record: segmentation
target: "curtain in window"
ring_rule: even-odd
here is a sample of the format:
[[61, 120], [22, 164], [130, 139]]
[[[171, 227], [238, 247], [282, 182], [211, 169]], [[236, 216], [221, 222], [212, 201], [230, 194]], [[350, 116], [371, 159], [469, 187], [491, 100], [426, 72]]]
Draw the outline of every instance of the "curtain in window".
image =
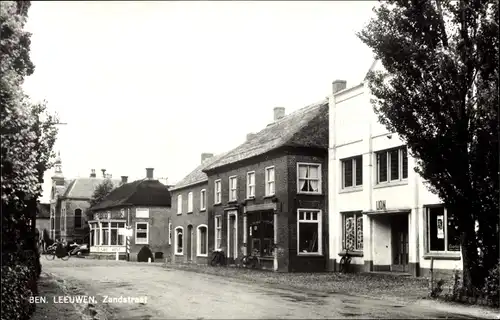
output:
[[358, 250], [362, 250], [363, 248], [363, 221], [362, 216], [358, 216], [356, 219], [356, 249]]
[[351, 217], [346, 217], [345, 222], [345, 249], [352, 251], [354, 248], [355, 238], [354, 219], [351, 215]]
[[301, 191], [308, 191], [308, 187], [306, 187], [307, 180], [304, 179], [308, 177], [307, 171], [307, 167], [305, 166], [299, 166], [299, 186]]

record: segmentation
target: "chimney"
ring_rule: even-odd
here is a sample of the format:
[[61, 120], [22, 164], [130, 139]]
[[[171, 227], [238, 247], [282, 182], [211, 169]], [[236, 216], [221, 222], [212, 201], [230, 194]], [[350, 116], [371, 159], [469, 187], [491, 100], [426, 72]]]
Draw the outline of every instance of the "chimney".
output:
[[248, 141], [252, 139], [255, 135], [255, 133], [248, 133], [246, 136], [246, 141]]
[[201, 163], [202, 163], [206, 160], [214, 156], [212, 153], [202, 153], [201, 156]]
[[332, 84], [333, 94], [334, 94], [340, 91], [345, 89], [347, 84], [348, 83], [344, 80], [334, 80]]
[[283, 107], [275, 107], [274, 110], [274, 121], [276, 121], [284, 117], [285, 115], [285, 108]]
[[95, 169], [91, 169], [90, 178], [96, 178], [96, 176]]
[[105, 175], [106, 169], [101, 169], [103, 178], [106, 178], [106, 173]]
[[153, 174], [154, 168], [146, 168], [146, 177], [147, 179], [152, 180], [153, 178]]
[[126, 184], [128, 180], [128, 176], [121, 176], [121, 184]]

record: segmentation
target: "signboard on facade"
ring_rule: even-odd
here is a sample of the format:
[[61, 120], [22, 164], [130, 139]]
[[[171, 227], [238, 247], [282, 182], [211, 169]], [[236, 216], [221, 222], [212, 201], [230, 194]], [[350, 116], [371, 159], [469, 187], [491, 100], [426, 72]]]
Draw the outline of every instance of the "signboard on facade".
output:
[[136, 209], [136, 218], [149, 218], [149, 209]]
[[121, 235], [131, 237], [133, 233], [133, 230], [130, 228], [119, 228], [118, 230], [118, 234]]
[[90, 252], [101, 253], [110, 253], [121, 252], [125, 253], [126, 251], [126, 247], [124, 246], [91, 246], [90, 248]]
[[376, 201], [376, 210], [386, 210], [386, 201], [384, 200], [378, 200], [380, 201]]

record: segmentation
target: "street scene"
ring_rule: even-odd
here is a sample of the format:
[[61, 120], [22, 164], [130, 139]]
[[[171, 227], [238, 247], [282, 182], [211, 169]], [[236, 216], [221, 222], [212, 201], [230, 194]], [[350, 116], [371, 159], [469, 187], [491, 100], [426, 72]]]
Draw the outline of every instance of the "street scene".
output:
[[499, 1], [435, 0], [421, 1], [2, 1], [0, 8], [0, 102], [2, 207], [1, 268], [2, 320], [213, 319], [407, 319], [500, 319], [500, 220]]

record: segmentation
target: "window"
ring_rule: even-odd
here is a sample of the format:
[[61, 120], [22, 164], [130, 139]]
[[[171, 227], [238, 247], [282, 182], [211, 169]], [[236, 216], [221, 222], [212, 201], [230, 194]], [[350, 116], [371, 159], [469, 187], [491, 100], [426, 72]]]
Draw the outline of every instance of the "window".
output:
[[221, 197], [221, 180], [219, 179], [214, 181], [214, 191], [215, 189], [214, 196], [214, 202], [215, 204], [219, 204], [222, 202]]
[[443, 206], [434, 206], [426, 208], [427, 219], [427, 234], [428, 252], [456, 252], [460, 251], [460, 242], [458, 226], [455, 222], [453, 215]]
[[194, 193], [190, 192], [188, 194], [188, 213], [192, 213], [193, 211], [193, 194]]
[[90, 231], [89, 242], [89, 246], [94, 246], [95, 244], [95, 239], [96, 223], [91, 223], [93, 224], [89, 224]]
[[237, 199], [237, 177], [235, 176], [231, 176], [233, 177], [229, 177], [229, 201], [236, 201]]
[[170, 221], [168, 224], [168, 244], [171, 245], [172, 235], [172, 224]]
[[135, 243], [138, 244], [148, 244], [148, 232], [149, 226], [147, 222], [136, 222], [136, 228]]
[[197, 229], [197, 241], [198, 239], [197, 254], [199, 256], [207, 256], [208, 254], [208, 229], [206, 225], [199, 225]]
[[274, 215], [273, 211], [263, 211], [261, 212], [253, 212], [247, 215], [249, 232], [248, 231], [249, 241], [248, 239], [249, 247], [249, 253], [262, 257], [267, 256], [273, 256], [274, 228]]
[[181, 227], [177, 227], [175, 230], [175, 254], [178, 255], [182, 255], [183, 253], [183, 228]]
[[79, 228], [78, 229], [82, 228], [82, 210], [80, 209], [76, 209], [74, 212], [74, 224], [75, 228]]
[[341, 161], [342, 179], [342, 189], [360, 186], [362, 186], [363, 177], [362, 176], [362, 156], [358, 156], [353, 158], [347, 159]]
[[298, 251], [298, 255], [311, 254], [322, 254], [322, 244], [321, 239], [322, 239], [321, 210], [313, 209], [298, 209], [298, 216], [297, 223], [298, 233], [297, 241]]
[[407, 150], [406, 146], [399, 148], [381, 151], [376, 153], [377, 161], [377, 183], [382, 183], [386, 182], [397, 181], [407, 179], [408, 175], [408, 163]]
[[265, 169], [265, 195], [267, 196], [271, 196], [275, 194], [275, 171], [274, 167], [269, 167]]
[[298, 163], [298, 193], [321, 193], [321, 164], [312, 164]]
[[52, 217], [50, 219], [50, 227], [51, 231], [55, 229], [55, 219], [56, 218]]
[[119, 235], [118, 233], [118, 229], [120, 228], [124, 228], [126, 223], [122, 222], [123, 223], [117, 222], [111, 222], [110, 225], [110, 231], [111, 245], [121, 245], [119, 246], [125, 245], [125, 236], [123, 235]]
[[177, 214], [182, 214], [182, 195], [178, 195], [177, 198]]
[[204, 189], [203, 188], [200, 192], [200, 210], [206, 210], [206, 190]]
[[363, 217], [361, 212], [353, 212], [351, 213], [343, 213], [343, 231], [342, 246], [343, 250], [356, 251], [363, 251]]
[[220, 250], [221, 248], [222, 230], [222, 216], [218, 215], [219, 216], [215, 216], [215, 248], [216, 250]]
[[67, 230], [66, 229], [66, 210], [67, 209], [63, 208], [61, 210], [61, 231]]
[[102, 222], [101, 225], [102, 232], [102, 236], [101, 245], [109, 245], [110, 239], [110, 233], [109, 222]]
[[254, 198], [255, 196], [255, 171], [253, 171], [247, 173], [247, 199]]

